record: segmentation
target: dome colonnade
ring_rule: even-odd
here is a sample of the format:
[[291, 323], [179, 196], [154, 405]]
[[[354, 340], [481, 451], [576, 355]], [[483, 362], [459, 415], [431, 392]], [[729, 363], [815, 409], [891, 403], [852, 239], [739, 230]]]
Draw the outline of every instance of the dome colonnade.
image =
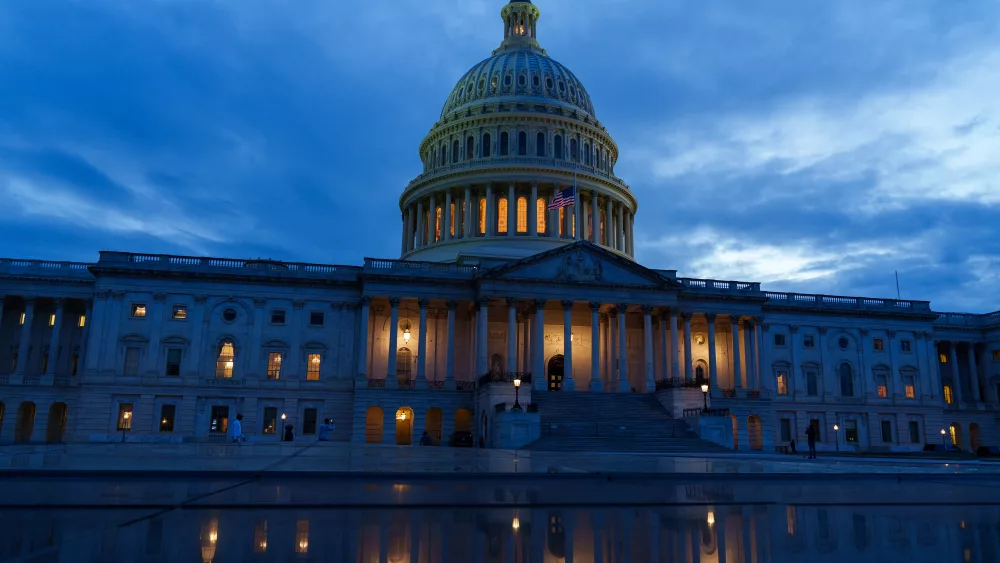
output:
[[[403, 228], [401, 252], [403, 259], [454, 262], [462, 256], [524, 257], [578, 240], [588, 240], [632, 259], [633, 255], [633, 221], [638, 203], [627, 185], [613, 174], [619, 148], [596, 117], [591, 100], [581, 82], [564, 66], [550, 58], [535, 40], [540, 11], [530, 2], [511, 2], [502, 11], [505, 39], [491, 57], [474, 66], [459, 81], [447, 99], [440, 118], [420, 146], [424, 172], [409, 183], [400, 200]], [[574, 205], [549, 211], [548, 207], [557, 193], [576, 185]]]

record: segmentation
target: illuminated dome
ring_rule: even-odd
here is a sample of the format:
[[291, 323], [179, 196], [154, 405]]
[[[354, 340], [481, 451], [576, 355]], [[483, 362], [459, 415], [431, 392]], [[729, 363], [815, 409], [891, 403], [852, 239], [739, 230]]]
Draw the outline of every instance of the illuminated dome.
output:
[[[401, 253], [403, 259], [440, 262], [474, 262], [480, 259], [517, 259], [585, 239], [632, 259], [632, 223], [638, 204], [629, 187], [613, 174], [619, 148], [596, 117], [590, 95], [575, 74], [549, 56], [536, 40], [540, 11], [532, 2], [513, 0], [501, 8], [505, 37], [492, 56], [473, 66], [457, 83], [446, 100], [439, 119], [419, 146], [424, 172], [411, 181], [399, 199], [403, 225]], [[569, 206], [557, 207], [553, 202], [568, 201]]]

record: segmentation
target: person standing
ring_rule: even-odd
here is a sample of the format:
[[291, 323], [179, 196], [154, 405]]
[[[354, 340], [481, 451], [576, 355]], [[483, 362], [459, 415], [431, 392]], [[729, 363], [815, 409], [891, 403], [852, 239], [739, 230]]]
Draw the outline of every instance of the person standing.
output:
[[808, 459], [816, 459], [816, 430], [814, 425], [810, 424], [807, 428], [805, 433], [806, 433], [809, 451]]
[[236, 418], [233, 422], [230, 429], [232, 442], [237, 443], [241, 443], [245, 441], [242, 431], [242, 421], [243, 417], [242, 414], [237, 414]]
[[320, 441], [332, 441], [332, 435], [335, 430], [335, 426], [330, 418], [324, 419], [323, 424], [319, 426], [318, 439]]

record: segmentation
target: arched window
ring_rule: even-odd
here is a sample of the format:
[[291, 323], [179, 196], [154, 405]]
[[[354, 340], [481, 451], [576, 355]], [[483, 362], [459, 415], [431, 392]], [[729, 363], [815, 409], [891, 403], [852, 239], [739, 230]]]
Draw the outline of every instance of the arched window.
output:
[[589, 166], [591, 163], [591, 154], [590, 147], [589, 143], [585, 143], [584, 146], [584, 158], [585, 164]]
[[455, 233], [456, 211], [455, 203], [452, 203], [450, 208], [449, 223], [449, 234], [453, 237]]
[[437, 164], [437, 155], [438, 153], [436, 148], [432, 151], [432, 155], [431, 162], [432, 166], [436, 166]]
[[491, 157], [491, 137], [489, 133], [484, 133], [482, 139], [482, 158]]
[[446, 144], [442, 143], [440, 150], [440, 156], [441, 158], [440, 162], [441, 166], [445, 166], [447, 163], [447, 148]]
[[523, 196], [517, 198], [517, 233], [527, 233], [528, 213], [528, 208], [527, 199]]
[[527, 133], [522, 131], [518, 133], [518, 141], [517, 154], [521, 156], [526, 156], [527, 150]]
[[783, 370], [779, 370], [776, 375], [777, 383], [777, 395], [788, 395], [788, 378], [787, 371]]
[[814, 369], [809, 369], [806, 371], [807, 387], [807, 395], [812, 396], [818, 396], [818, 372]]
[[561, 135], [556, 135], [554, 139], [554, 155], [556, 159], [563, 159], [563, 141]]
[[599, 239], [603, 245], [606, 239], [607, 235], [607, 219], [605, 211], [602, 210], [600, 213], [600, 228]]
[[558, 219], [559, 223], [558, 228], [558, 232], [559, 236], [565, 236], [565, 227], [566, 223], [565, 216], [565, 207], [560, 207], [558, 211]]
[[505, 131], [501, 133], [500, 140], [500, 152], [501, 156], [509, 156], [509, 133]]
[[577, 149], [578, 149], [578, 141], [574, 138], [570, 140], [570, 160], [575, 162], [579, 161]]
[[235, 349], [232, 340], [226, 339], [221, 342], [217, 358], [216, 377], [221, 378], [232, 378], [234, 371]]
[[466, 142], [465, 159], [470, 161], [473, 157], [474, 153], [474, 138], [471, 136], [469, 136]]
[[435, 242], [441, 240], [441, 229], [442, 207], [435, 206], [435, 227], [434, 231], [435, 235], [434, 240]]
[[536, 201], [536, 229], [538, 234], [542, 234], [546, 232], [546, 227], [547, 205], [544, 197], [539, 197]]
[[397, 378], [407, 380], [411, 379], [412, 367], [413, 363], [411, 351], [408, 348], [404, 347], [397, 350], [397, 361], [396, 374]]
[[841, 395], [845, 397], [854, 397], [854, 385], [853, 370], [850, 364], [846, 363], [841, 364], [839, 368], [839, 374], [841, 390]]
[[544, 157], [546, 153], [545, 148], [546, 143], [545, 136], [544, 132], [538, 132], [536, 138], [536, 156]]
[[452, 163], [457, 163], [459, 160], [460, 144], [457, 139], [452, 142]]
[[485, 234], [486, 230], [486, 207], [487, 207], [485, 198], [481, 198], [479, 201], [479, 234]]
[[498, 210], [498, 218], [497, 222], [498, 226], [497, 233], [507, 233], [508, 202], [506, 197], [502, 197], [499, 199]]

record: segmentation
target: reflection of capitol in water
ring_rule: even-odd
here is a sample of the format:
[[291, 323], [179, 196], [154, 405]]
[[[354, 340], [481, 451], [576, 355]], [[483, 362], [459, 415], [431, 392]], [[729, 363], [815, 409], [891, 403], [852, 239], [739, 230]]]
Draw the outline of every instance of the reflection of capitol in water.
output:
[[87, 562], [161, 562], [200, 561], [204, 563], [310, 561], [377, 563], [495, 562], [662, 563], [674, 562], [739, 563], [894, 561], [947, 563], [1000, 561], [1000, 517], [996, 508], [962, 508], [962, 515], [948, 507], [912, 507], [870, 508], [762, 505], [742, 506], [583, 509], [411, 510], [381, 511], [303, 510], [290, 509], [268, 510], [175, 511], [161, 517], [135, 520], [139, 514], [117, 511], [5, 512], [2, 517], [0, 560]]

